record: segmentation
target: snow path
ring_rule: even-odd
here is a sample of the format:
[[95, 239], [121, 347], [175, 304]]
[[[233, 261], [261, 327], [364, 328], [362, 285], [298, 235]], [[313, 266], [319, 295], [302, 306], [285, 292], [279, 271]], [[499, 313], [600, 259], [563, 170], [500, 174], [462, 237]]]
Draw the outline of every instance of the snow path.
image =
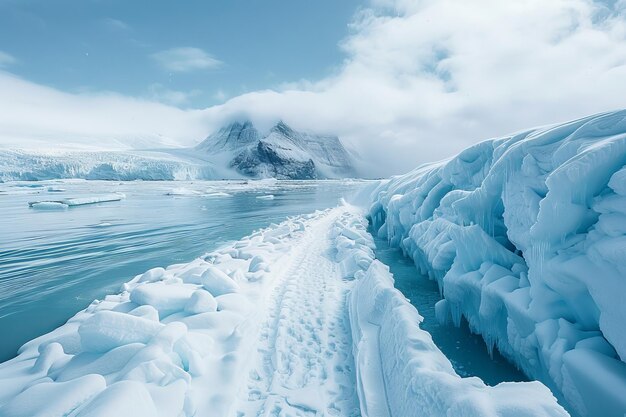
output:
[[389, 415], [396, 417], [450, 416], [479, 417], [566, 417], [549, 390], [540, 383], [505, 383], [490, 388], [477, 378], [460, 378], [427, 333], [419, 328], [420, 315], [393, 286], [393, 279], [386, 267], [374, 259], [373, 240], [366, 230], [367, 221], [358, 210], [346, 205], [330, 210], [289, 218], [191, 262], [152, 269], [124, 284], [120, 293], [97, 300], [59, 328], [24, 345], [18, 357], [0, 365], [0, 417], [100, 417], [117, 416], [150, 417], [378, 417]]
[[236, 413], [236, 417], [251, 416], [275, 417], [292, 416], [360, 416], [355, 387], [354, 364], [348, 314], [346, 307], [346, 295], [352, 283], [343, 279], [338, 263], [330, 259], [331, 253], [329, 230], [343, 211], [335, 210], [311, 226], [298, 248], [291, 249], [297, 254], [284, 274], [275, 280], [266, 301], [265, 315], [261, 322], [257, 340], [250, 345], [258, 347], [252, 354], [247, 372], [247, 380], [240, 390]]

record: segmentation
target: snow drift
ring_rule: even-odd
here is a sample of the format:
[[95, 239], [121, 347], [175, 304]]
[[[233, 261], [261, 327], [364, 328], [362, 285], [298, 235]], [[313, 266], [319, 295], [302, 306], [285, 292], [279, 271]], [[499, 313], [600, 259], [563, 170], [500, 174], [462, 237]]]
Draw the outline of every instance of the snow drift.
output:
[[623, 416], [626, 411], [626, 335], [623, 328], [626, 317], [626, 151], [626, 111], [616, 111], [479, 143], [449, 160], [424, 166], [382, 184], [374, 193], [370, 214], [375, 230], [410, 256], [421, 271], [437, 281], [444, 297], [436, 306], [439, 320], [453, 320], [457, 325], [464, 316], [472, 330], [481, 334], [490, 348], [495, 346], [529, 375], [544, 382], [561, 395], [575, 412], [583, 416]]

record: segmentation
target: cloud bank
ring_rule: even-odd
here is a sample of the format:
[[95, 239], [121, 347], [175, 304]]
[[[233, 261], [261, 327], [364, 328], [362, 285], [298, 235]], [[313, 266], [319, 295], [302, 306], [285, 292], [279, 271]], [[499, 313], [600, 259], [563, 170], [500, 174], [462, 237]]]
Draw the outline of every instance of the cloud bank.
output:
[[135, 99], [112, 93], [84, 94], [70, 94], [24, 80], [0, 70], [0, 147], [35, 149], [62, 149], [119, 150], [145, 148], [176, 147], [186, 145], [204, 136], [210, 127], [201, 111], [186, 111], [159, 103], [140, 99]]
[[[247, 117], [265, 127], [280, 118], [300, 129], [337, 134], [359, 152], [370, 175], [381, 176], [404, 172], [423, 162], [446, 157], [479, 140], [529, 127], [557, 122], [626, 105], [626, 1], [621, 0], [611, 6], [589, 0], [529, 0], [514, 2], [494, 0], [376, 0], [357, 14], [350, 25], [352, 33], [340, 44], [346, 57], [332, 75], [320, 80], [304, 80], [282, 85], [274, 90], [254, 92], [235, 97], [223, 104], [200, 111], [185, 111], [159, 104], [117, 96], [86, 96], [61, 93], [0, 73], [0, 90], [11, 84], [13, 93], [23, 99], [16, 110], [8, 104], [8, 93], [0, 97], [0, 137], [7, 138], [7, 121], [16, 135], [31, 136], [33, 130], [57, 137], [56, 133], [69, 131], [94, 137], [167, 137], [171, 143], [194, 143], [226, 121]], [[186, 55], [170, 49], [155, 59], [172, 72], [212, 68], [214, 58], [195, 52]]]
[[362, 11], [352, 24], [353, 33], [341, 44], [348, 57], [335, 75], [314, 83], [302, 82], [287, 86], [280, 92], [257, 92], [234, 98], [222, 106], [210, 109], [210, 113], [219, 115], [249, 111], [253, 118], [264, 119], [278, 116], [302, 128], [334, 132], [356, 145], [374, 175], [386, 175], [405, 171], [423, 162], [446, 157], [476, 141], [530, 127], [557, 122], [593, 113], [626, 106], [626, 4], [623, 0], [612, 9], [589, 0], [528, 0], [517, 2], [490, 0], [399, 0], [395, 1], [376, 1], [371, 8]]

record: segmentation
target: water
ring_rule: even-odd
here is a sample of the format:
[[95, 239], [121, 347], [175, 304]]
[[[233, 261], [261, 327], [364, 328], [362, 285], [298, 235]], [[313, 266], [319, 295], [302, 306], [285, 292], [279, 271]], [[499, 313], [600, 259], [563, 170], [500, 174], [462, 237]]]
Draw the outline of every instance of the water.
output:
[[478, 376], [488, 385], [495, 385], [504, 381], [527, 381], [528, 379], [524, 374], [511, 364], [494, 347], [493, 358], [489, 355], [486, 345], [481, 336], [471, 333], [466, 321], [462, 320], [461, 326], [457, 328], [451, 324], [442, 326], [435, 317], [435, 303], [441, 299], [438, 288], [437, 283], [420, 274], [414, 265], [412, 260], [404, 256], [399, 248], [390, 248], [386, 240], [380, 239], [375, 239], [376, 247], [376, 255], [379, 260], [389, 266], [395, 280], [395, 285], [410, 301], [424, 318], [420, 327], [431, 334], [434, 342], [449, 359], [457, 373], [462, 376]]
[[[122, 283], [150, 268], [189, 261], [230, 241], [237, 240], [257, 229], [283, 220], [287, 217], [338, 205], [340, 197], [357, 189], [361, 183], [348, 181], [256, 182], [252, 185], [239, 182], [148, 182], [56, 181], [58, 182], [0, 184], [0, 362], [13, 357], [22, 344], [59, 326], [93, 300], [110, 293], [117, 293]], [[29, 201], [85, 196], [121, 191], [128, 197], [121, 201], [47, 211], [28, 208]], [[199, 192], [226, 192], [232, 196], [173, 196], [165, 194], [181, 187]], [[62, 192], [48, 192], [50, 186], [66, 190]], [[259, 199], [255, 197], [273, 194], [275, 199]]]

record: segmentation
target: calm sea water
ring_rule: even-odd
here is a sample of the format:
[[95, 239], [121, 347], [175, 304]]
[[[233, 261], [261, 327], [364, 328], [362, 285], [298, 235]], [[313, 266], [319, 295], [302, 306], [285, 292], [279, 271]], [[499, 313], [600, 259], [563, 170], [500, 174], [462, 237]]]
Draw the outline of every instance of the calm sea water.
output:
[[[154, 182], [53, 181], [34, 183], [0, 183], [0, 362], [12, 358], [22, 344], [59, 326], [93, 300], [110, 293], [117, 293], [122, 283], [150, 268], [189, 261], [230, 241], [236, 240], [274, 222], [279, 222], [290, 216], [336, 206], [341, 198], [358, 190], [365, 183], [352, 181], [286, 182]], [[66, 197], [81, 197], [120, 191], [126, 195], [125, 200], [57, 210], [40, 210], [29, 208], [28, 201], [56, 200]], [[274, 199], [260, 199], [256, 197], [274, 195]], [[214, 195], [210, 193], [226, 193], [230, 196]]]

